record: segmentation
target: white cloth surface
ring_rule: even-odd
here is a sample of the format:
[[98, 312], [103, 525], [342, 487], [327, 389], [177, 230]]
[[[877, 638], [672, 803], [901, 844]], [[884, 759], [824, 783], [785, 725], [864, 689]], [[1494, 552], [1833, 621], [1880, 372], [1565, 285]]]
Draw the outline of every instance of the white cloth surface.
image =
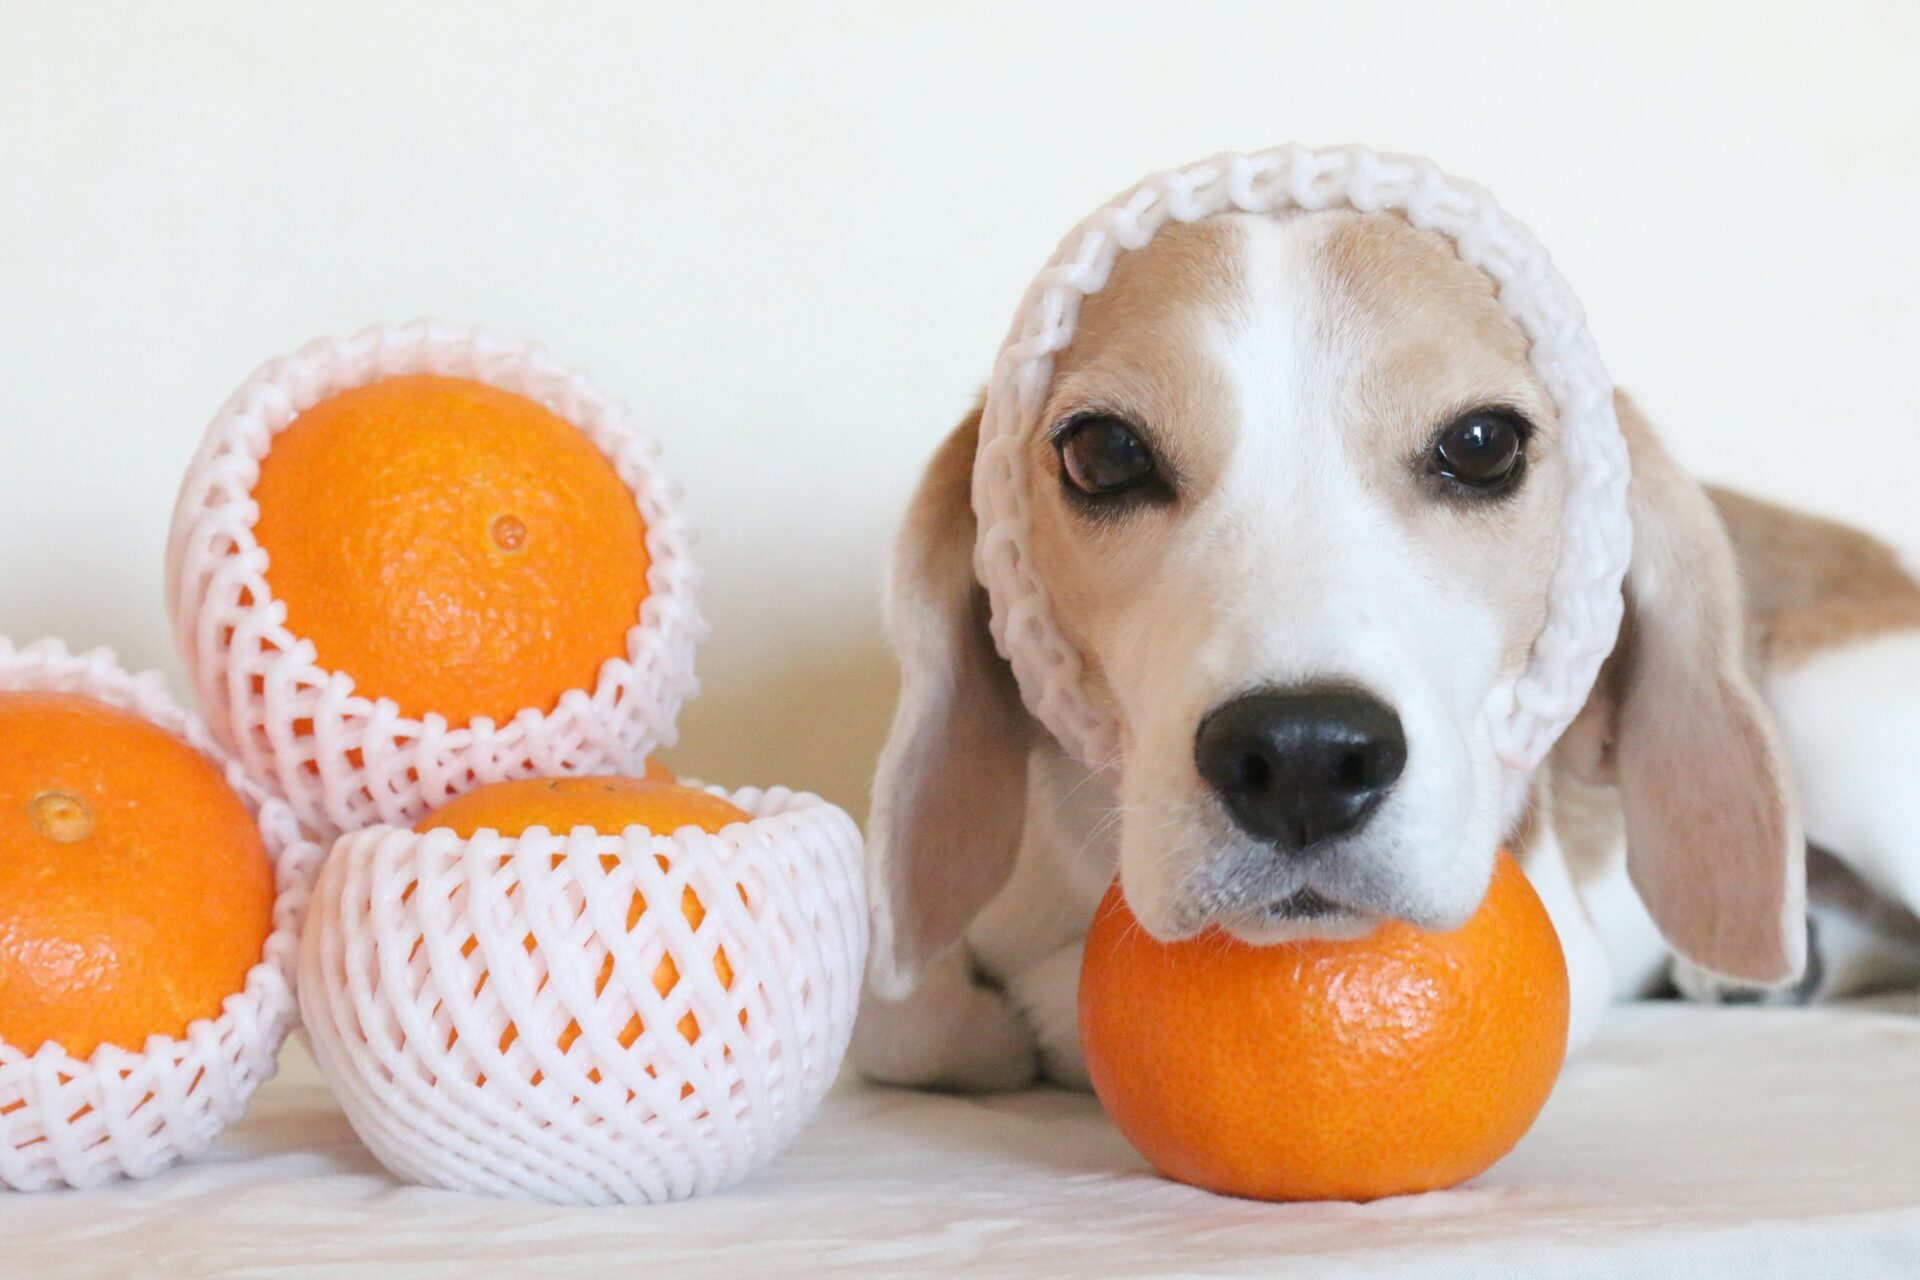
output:
[[361, 1148], [297, 1040], [246, 1120], [197, 1162], [146, 1182], [90, 1191], [0, 1196], [0, 1276], [378, 1277], [615, 1276], [967, 1275], [1539, 1277], [1835, 1278], [1920, 1277], [1920, 1017], [1920, 1001], [1908, 994], [1872, 1006], [1802, 1011], [1644, 1004], [1613, 1011], [1595, 1046], [1569, 1065], [1536, 1128], [1507, 1159], [1463, 1189], [1362, 1205], [1267, 1205], [1215, 1197], [1156, 1178], [1103, 1118], [1093, 1098], [1049, 1089], [993, 1098], [946, 1097], [842, 1082], [796, 1145], [743, 1187], [677, 1204], [633, 1209], [555, 1209], [398, 1185]]

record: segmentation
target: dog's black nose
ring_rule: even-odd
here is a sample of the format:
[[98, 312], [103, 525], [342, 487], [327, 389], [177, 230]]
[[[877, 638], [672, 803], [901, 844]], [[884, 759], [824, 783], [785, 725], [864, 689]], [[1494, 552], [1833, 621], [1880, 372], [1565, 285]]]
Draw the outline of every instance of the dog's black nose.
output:
[[1342, 689], [1308, 689], [1296, 691], [1262, 691], [1240, 696], [1216, 708], [1203, 721], [1196, 736], [1196, 764], [1201, 775], [1220, 797], [1236, 824], [1249, 834], [1286, 851], [1298, 850], [1360, 828], [1400, 776], [1406, 761], [1406, 743], [1400, 720], [1392, 709], [1368, 694]]

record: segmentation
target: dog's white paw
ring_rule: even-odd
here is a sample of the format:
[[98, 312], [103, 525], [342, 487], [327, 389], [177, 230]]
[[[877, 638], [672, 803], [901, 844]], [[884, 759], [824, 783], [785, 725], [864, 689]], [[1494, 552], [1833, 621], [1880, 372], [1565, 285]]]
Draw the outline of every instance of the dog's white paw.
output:
[[1037, 1040], [1042, 1078], [1052, 1083], [1083, 1090], [1091, 1089], [1078, 1034], [1078, 983], [1084, 945], [1077, 940], [1014, 977], [1009, 985], [1012, 996]]
[[884, 1083], [970, 1092], [1008, 1091], [1032, 1086], [1040, 1067], [1039, 1050], [1029, 1024], [1005, 993], [976, 981], [963, 954], [937, 963], [903, 1001], [884, 1000], [868, 992], [856, 1023], [850, 1055], [857, 1068], [868, 1077]]

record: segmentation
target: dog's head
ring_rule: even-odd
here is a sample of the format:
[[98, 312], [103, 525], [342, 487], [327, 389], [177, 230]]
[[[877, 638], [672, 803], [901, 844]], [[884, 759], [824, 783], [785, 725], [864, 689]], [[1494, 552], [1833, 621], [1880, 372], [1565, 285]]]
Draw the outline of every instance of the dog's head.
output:
[[[1567, 484], [1556, 408], [1492, 283], [1441, 239], [1392, 215], [1340, 212], [1220, 216], [1169, 228], [1117, 261], [1106, 286], [1083, 302], [1071, 344], [1056, 356], [1041, 430], [1029, 448], [1027, 549], [1061, 632], [1082, 656], [1085, 688], [1118, 727], [1116, 840], [1124, 891], [1145, 929], [1166, 939], [1216, 925], [1253, 940], [1360, 932], [1385, 916], [1443, 929], [1461, 923], [1482, 897], [1496, 847], [1519, 816], [1489, 732], [1490, 694], [1519, 675], [1545, 622]], [[1581, 763], [1621, 782], [1636, 882], [1674, 943], [1710, 969], [1760, 981], [1784, 978], [1798, 961], [1799, 922], [1786, 920], [1797, 834], [1774, 739], [1742, 668], [1740, 598], [1728, 546], [1703, 494], [1673, 466], [1626, 403], [1619, 407], [1633, 457], [1635, 545], [1624, 636], [1577, 728]], [[1004, 883], [1020, 838], [1027, 751], [1038, 732], [986, 630], [986, 601], [973, 576], [969, 483], [977, 416], [956, 430], [930, 468], [898, 551], [890, 616], [904, 677], [902, 704], [876, 785], [873, 831], [881, 974], [897, 987]]]

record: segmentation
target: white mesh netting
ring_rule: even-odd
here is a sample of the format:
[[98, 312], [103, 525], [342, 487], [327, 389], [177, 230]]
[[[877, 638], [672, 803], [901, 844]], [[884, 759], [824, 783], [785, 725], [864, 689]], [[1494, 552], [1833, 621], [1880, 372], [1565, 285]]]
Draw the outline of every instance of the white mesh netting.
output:
[[249, 972], [244, 988], [226, 1001], [219, 1016], [193, 1023], [182, 1038], [153, 1036], [137, 1051], [104, 1045], [82, 1062], [49, 1044], [30, 1056], [0, 1040], [0, 1186], [21, 1190], [93, 1186], [121, 1177], [145, 1177], [198, 1152], [243, 1113], [254, 1090], [273, 1074], [279, 1049], [295, 1020], [294, 979], [300, 924], [323, 850], [303, 836], [289, 807], [264, 793], [215, 743], [202, 723], [178, 708], [157, 673], [128, 674], [104, 648], [75, 656], [55, 641], [42, 641], [19, 648], [0, 638], [0, 688], [71, 692], [132, 711], [182, 739], [221, 766], [227, 780], [256, 815], [276, 872], [277, 900], [263, 959]]
[[[182, 485], [168, 546], [168, 603], [181, 652], [215, 735], [257, 776], [276, 787], [310, 829], [332, 834], [378, 823], [406, 824], [479, 783], [526, 776], [609, 771], [638, 773], [645, 755], [673, 742], [678, 708], [697, 691], [692, 657], [704, 630], [694, 598], [698, 583], [675, 485], [658, 469], [658, 445], [632, 430], [624, 407], [533, 346], [508, 343], [481, 332], [421, 323], [372, 327], [350, 338], [320, 340], [260, 368], [214, 417]], [[604, 664], [594, 688], [570, 691], [550, 713], [528, 708], [501, 725], [485, 718], [450, 727], [441, 716], [409, 719], [390, 701], [356, 695], [349, 676], [319, 667], [312, 644], [290, 633], [266, 580], [266, 556], [255, 539], [251, 490], [274, 435], [307, 408], [347, 388], [418, 372], [471, 378], [540, 402], [581, 429], [607, 457], [633, 494], [646, 526], [649, 592], [627, 637], [627, 653]]]
[[[754, 816], [713, 836], [688, 827], [674, 836], [528, 833], [517, 839], [376, 827], [338, 840], [320, 877], [300, 959], [300, 1002], [316, 1058], [362, 1140], [391, 1171], [416, 1183], [574, 1205], [673, 1200], [734, 1184], [774, 1156], [809, 1118], [837, 1073], [852, 1029], [867, 939], [859, 834], [847, 814], [811, 795], [753, 789], [721, 794]], [[687, 905], [689, 890], [705, 914], [696, 928]], [[647, 907], [630, 930], [636, 895]]]
[[1498, 689], [1488, 709], [1496, 747], [1509, 770], [1531, 770], [1581, 708], [1601, 663], [1614, 645], [1623, 609], [1621, 586], [1632, 542], [1626, 504], [1628, 460], [1613, 406], [1612, 387], [1574, 295], [1539, 242], [1478, 186], [1450, 176], [1425, 159], [1377, 154], [1359, 145], [1314, 150], [1293, 144], [1248, 155], [1226, 154], [1142, 181], [1072, 229], [1022, 298], [989, 383], [973, 480], [977, 571], [990, 594], [995, 641], [1012, 666], [1029, 709], [1082, 761], [1096, 766], [1114, 758], [1118, 727], [1084, 687], [1081, 657], [1055, 624], [1043, 583], [1026, 550], [1028, 457], [1052, 377], [1052, 356], [1070, 344], [1081, 299], [1104, 288], [1117, 256], [1146, 244], [1167, 221], [1190, 222], [1228, 211], [1267, 213], [1349, 208], [1363, 212], [1391, 211], [1447, 237], [1463, 261], [1493, 278], [1502, 304], [1531, 340], [1531, 359], [1560, 409], [1568, 476], [1560, 552], [1545, 625], [1518, 684]]

